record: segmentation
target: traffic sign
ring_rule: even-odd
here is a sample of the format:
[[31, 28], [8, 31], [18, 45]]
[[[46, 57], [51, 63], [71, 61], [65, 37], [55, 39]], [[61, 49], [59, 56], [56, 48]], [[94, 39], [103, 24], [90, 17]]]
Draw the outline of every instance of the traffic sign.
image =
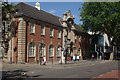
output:
[[63, 46], [66, 47], [66, 45]]

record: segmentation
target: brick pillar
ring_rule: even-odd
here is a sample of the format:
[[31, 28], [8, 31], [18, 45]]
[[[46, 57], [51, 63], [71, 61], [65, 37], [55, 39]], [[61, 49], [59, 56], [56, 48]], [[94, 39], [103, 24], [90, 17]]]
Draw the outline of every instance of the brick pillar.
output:
[[24, 20], [22, 19], [24, 18], [20, 18], [19, 20], [18, 31], [18, 63], [24, 63], [25, 61], [25, 44], [26, 34], [24, 33], [26, 33], [25, 29], [26, 30], [25, 28], [26, 24]]

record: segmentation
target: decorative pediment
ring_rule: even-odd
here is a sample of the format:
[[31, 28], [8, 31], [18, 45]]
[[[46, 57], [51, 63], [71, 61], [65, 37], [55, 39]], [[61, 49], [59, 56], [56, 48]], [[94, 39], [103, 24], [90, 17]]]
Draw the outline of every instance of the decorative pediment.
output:
[[71, 29], [75, 29], [74, 24], [74, 20], [75, 18], [71, 15], [71, 11], [69, 9], [69, 11], [64, 13], [63, 18], [64, 23], [67, 23], [62, 26], [69, 27]]

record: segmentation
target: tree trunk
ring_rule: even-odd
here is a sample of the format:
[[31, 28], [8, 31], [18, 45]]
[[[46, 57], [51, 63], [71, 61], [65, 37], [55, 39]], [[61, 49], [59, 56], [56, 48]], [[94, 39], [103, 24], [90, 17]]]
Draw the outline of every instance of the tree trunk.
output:
[[[112, 51], [110, 54], [110, 56], [109, 60], [113, 60], [114, 58], [114, 48], [113, 46]], [[112, 41], [108, 35], [108, 38], [109, 42], [111, 48], [112, 46]]]
[[114, 53], [113, 50], [110, 54], [110, 59], [108, 60], [113, 60], [114, 58]]

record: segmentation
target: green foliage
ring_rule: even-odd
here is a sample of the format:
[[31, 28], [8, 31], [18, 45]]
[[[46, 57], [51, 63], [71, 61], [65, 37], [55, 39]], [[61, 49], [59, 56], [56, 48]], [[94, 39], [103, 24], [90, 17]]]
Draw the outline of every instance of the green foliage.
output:
[[6, 14], [8, 13], [12, 13], [14, 9], [14, 8], [17, 6], [12, 3], [4, 2], [2, 2], [2, 20], [5, 20], [6, 18]]
[[[82, 9], [80, 9], [81, 11], [81, 15], [80, 13], [81, 19], [79, 20], [83, 21], [82, 27], [85, 29], [83, 30], [95, 32], [106, 33], [108, 36], [108, 40], [109, 38], [110, 43], [115, 45], [120, 44], [119, 40], [120, 42], [120, 2], [86, 2], [85, 4], [84, 2]], [[113, 39], [113, 41], [110, 41], [111, 36]]]

